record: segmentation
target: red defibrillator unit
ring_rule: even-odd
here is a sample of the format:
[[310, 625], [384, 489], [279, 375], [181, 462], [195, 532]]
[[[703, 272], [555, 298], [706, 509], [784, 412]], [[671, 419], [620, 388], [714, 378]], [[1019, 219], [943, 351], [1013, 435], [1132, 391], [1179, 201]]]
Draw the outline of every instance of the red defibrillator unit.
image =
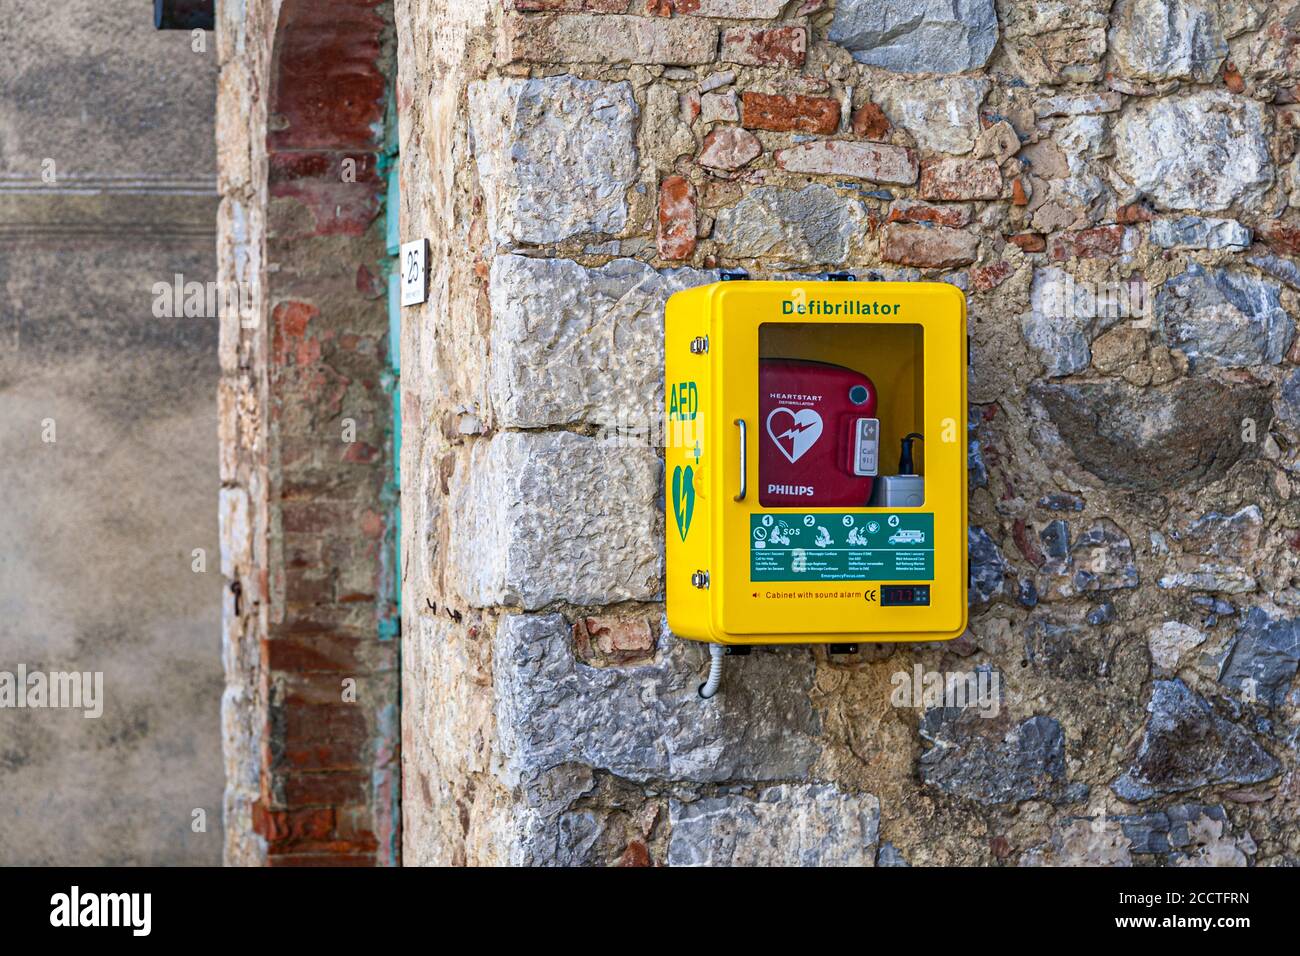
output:
[[764, 506], [862, 507], [868, 504], [878, 470], [880, 423], [876, 416], [878, 396], [873, 382], [860, 372], [824, 362], [786, 359], [761, 359], [759, 370], [759, 459], [760, 503]]

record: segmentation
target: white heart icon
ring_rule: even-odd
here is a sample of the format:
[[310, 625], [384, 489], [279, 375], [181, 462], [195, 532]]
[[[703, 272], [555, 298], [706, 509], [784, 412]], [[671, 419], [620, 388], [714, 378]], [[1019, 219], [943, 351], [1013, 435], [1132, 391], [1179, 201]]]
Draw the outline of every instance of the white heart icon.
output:
[[[809, 408], [793, 409], [782, 406], [778, 406], [771, 411], [766, 421], [766, 426], [769, 436], [787, 459], [793, 464], [816, 443], [822, 432], [823, 424], [821, 416], [814, 410]], [[778, 415], [788, 417], [788, 424], [784, 419], [776, 421]]]

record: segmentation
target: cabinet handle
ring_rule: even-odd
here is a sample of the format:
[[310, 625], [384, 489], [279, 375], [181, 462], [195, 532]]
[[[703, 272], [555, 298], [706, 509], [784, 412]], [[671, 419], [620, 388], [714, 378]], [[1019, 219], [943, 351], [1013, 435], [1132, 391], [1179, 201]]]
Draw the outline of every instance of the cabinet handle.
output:
[[734, 423], [739, 426], [740, 434], [739, 457], [740, 481], [739, 493], [734, 496], [734, 500], [738, 502], [745, 499], [747, 491], [747, 463], [746, 459], [747, 431], [745, 420], [737, 418]]

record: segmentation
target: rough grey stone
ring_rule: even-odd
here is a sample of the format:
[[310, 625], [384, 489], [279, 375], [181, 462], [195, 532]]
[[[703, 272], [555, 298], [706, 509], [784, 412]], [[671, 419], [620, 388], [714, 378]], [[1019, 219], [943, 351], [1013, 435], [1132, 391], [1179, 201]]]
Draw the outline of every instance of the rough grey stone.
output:
[[1178, 804], [1163, 809], [1141, 814], [1117, 815], [1109, 819], [1121, 826], [1124, 834], [1131, 842], [1130, 852], [1137, 854], [1167, 854], [1190, 847], [1193, 841], [1190, 825], [1205, 817], [1226, 824], [1227, 817], [1222, 805]]
[[1294, 260], [1266, 252], [1256, 252], [1247, 257], [1247, 262], [1294, 289], [1300, 290], [1300, 267]]
[[1091, 362], [1091, 343], [1101, 333], [1121, 320], [1123, 310], [1103, 302], [1099, 305], [1089, 283], [1075, 283], [1069, 275], [1058, 267], [1035, 269], [1030, 291], [1030, 310], [1020, 316], [1022, 333], [1027, 343], [1037, 351], [1049, 377], [1065, 376], [1086, 369]]
[[1039, 601], [1039, 596], [1035, 582], [1030, 578], [1020, 578], [1017, 583], [1017, 592], [1016, 596], [1017, 602], [1024, 607], [1032, 609], [1036, 607]]
[[1115, 608], [1114, 603], [1108, 600], [1103, 602], [1091, 610], [1090, 610], [1085, 619], [1088, 624], [1095, 627], [1110, 623], [1115, 617]]
[[1012, 569], [995, 542], [983, 528], [972, 526], [968, 528], [968, 543], [970, 583], [967, 600], [971, 606], [987, 603], [1006, 593], [1006, 578]]
[[1052, 521], [1040, 534], [1047, 560], [1041, 570], [1037, 584], [1038, 590], [1045, 600], [1070, 598], [1084, 593], [1137, 587], [1139, 583], [1133, 548], [1128, 535], [1109, 518], [1100, 518], [1092, 523], [1071, 542], [1069, 525], [1063, 520]]
[[947, 793], [985, 804], [1000, 804], [1033, 799], [1065, 804], [1087, 798], [1087, 785], [1069, 783], [1066, 775], [1064, 735], [1057, 719], [1041, 715], [1028, 718], [998, 736], [1001, 722], [981, 719], [973, 711], [939, 707], [925, 712], [919, 732], [934, 745], [919, 757], [919, 771], [922, 781]]
[[877, 858], [877, 867], [910, 867], [910, 865], [899, 850], [891, 843], [887, 842], [881, 845]]
[[1063, 562], [1068, 561], [1070, 550], [1069, 524], [1061, 519], [1056, 519], [1045, 526], [1039, 533], [1040, 542], [1043, 547], [1044, 555], [1050, 560]]
[[972, 150], [980, 133], [979, 109], [991, 86], [989, 80], [967, 77], [935, 79], [927, 83], [894, 82], [872, 91], [872, 98], [884, 111], [895, 125], [905, 129], [914, 136], [918, 147], [924, 150], [953, 154], [965, 154]]
[[1013, 76], [1033, 86], [1094, 82], [1101, 79], [1107, 42], [1106, 31], [1109, 10], [1113, 0], [1073, 0], [1069, 3], [1034, 0], [1030, 2], [1002, 3], [1003, 51]]
[[[1060, 383], [1039, 381], [1030, 388], [1079, 464], [1098, 478], [1122, 487], [1162, 493], [1176, 488], [1196, 487], [1222, 477], [1252, 446], [1242, 440], [1242, 420], [1253, 420], [1258, 434], [1264, 434], [1271, 419], [1269, 389], [1244, 386], [1230, 386], [1208, 379], [1181, 379], [1171, 384], [1143, 389], [1117, 382]], [[1056, 447], [1049, 447], [1045, 453], [1056, 453]]]
[[497, 78], [470, 83], [469, 106], [475, 156], [486, 203], [489, 233], [496, 243], [550, 243], [583, 233], [617, 233], [625, 227], [628, 215], [626, 192], [638, 175], [635, 142], [637, 108], [630, 83], [605, 83], [563, 75], [536, 79]]
[[577, 764], [562, 764], [537, 774], [524, 784], [525, 800], [514, 809], [516, 838], [509, 846], [511, 864], [521, 866], [569, 865], [598, 865], [603, 862], [597, 856], [597, 846], [604, 831], [603, 820], [593, 811], [572, 810], [573, 803], [595, 788], [594, 774], [590, 767]]
[[1101, 210], [1111, 195], [1105, 178], [1107, 171], [1103, 160], [1111, 154], [1108, 116], [1083, 114], [1072, 116], [1057, 125], [1053, 137], [1054, 144], [1039, 144], [1041, 148], [1026, 151], [1032, 169], [1046, 177], [1047, 194], [1041, 205], [1034, 199], [1035, 210], [1030, 224], [1044, 232], [1084, 228], [1096, 221]]
[[1123, 98], [1118, 92], [1106, 91], [1101, 93], [1081, 94], [1063, 94], [1039, 99], [1034, 105], [1037, 117], [1092, 115], [1118, 111], [1122, 105]]
[[860, 62], [898, 72], [915, 73], [957, 73], [980, 68], [988, 61], [998, 37], [998, 23], [994, 0], [840, 0], [835, 9], [828, 39], [845, 47]]
[[713, 234], [722, 252], [734, 258], [765, 258], [810, 265], [837, 265], [848, 259], [855, 239], [859, 240], [866, 231], [867, 211], [862, 201], [845, 198], [829, 187], [821, 184], [811, 184], [800, 190], [763, 186], [751, 190], [734, 206], [719, 213]]
[[1237, 96], [1222, 90], [1207, 90], [1183, 96], [1171, 96], [1137, 102], [1123, 114], [1114, 128], [1115, 167], [1133, 188], [1126, 200], [1147, 196], [1162, 210], [1222, 211], [1238, 201], [1249, 206], [1274, 182], [1264, 104]]
[[1281, 286], [1272, 281], [1260, 278], [1251, 273], [1227, 268], [1207, 269], [1194, 262], [1186, 271], [1165, 283], [1155, 298], [1155, 314], [1167, 344], [1184, 352], [1195, 367], [1201, 360], [1227, 367], [1280, 363], [1295, 336], [1294, 322], [1281, 306]]
[[983, 409], [978, 406], [971, 406], [969, 413], [968, 426], [968, 433], [967, 466], [972, 486], [977, 488], [988, 487], [988, 472], [986, 464], [983, 458], [979, 429], [983, 419]]
[[629, 667], [593, 667], [575, 660], [571, 628], [560, 614], [519, 614], [501, 618], [494, 643], [494, 675], [497, 703], [497, 724], [507, 783], [523, 782], [562, 764], [579, 763], [637, 781], [661, 778], [682, 781], [707, 782], [740, 779], [761, 781], [804, 776], [819, 753], [819, 720], [809, 700], [816, 665], [807, 649], [761, 652], [730, 660], [730, 677], [724, 675], [724, 692], [706, 702], [696, 692], [706, 666], [703, 646], [663, 633], [654, 663]]
[[1255, 578], [1242, 566], [1252, 557], [1260, 542], [1264, 518], [1257, 505], [1248, 505], [1230, 516], [1211, 511], [1172, 533], [1181, 545], [1181, 551], [1172, 557], [1170, 568], [1159, 580], [1159, 586], [1166, 589], [1177, 588], [1234, 593], [1253, 591], [1256, 586]]
[[1237, 220], [1209, 218], [1197, 216], [1187, 216], [1175, 219], [1168, 218], [1155, 220], [1151, 223], [1150, 238], [1152, 242], [1164, 248], [1178, 249], [1243, 250], [1251, 244], [1251, 231]]
[[538, 433], [502, 432], [475, 443], [469, 461], [450, 477], [451, 525], [446, 567], [458, 591], [475, 607], [503, 605], [533, 609], [560, 600], [582, 605], [660, 599], [663, 570], [662, 533], [662, 463], [652, 448], [561, 432]]
[[1300, 368], [1288, 373], [1280, 384], [1278, 406], [1280, 418], [1293, 428], [1300, 429]]
[[1206, 634], [1186, 624], [1176, 621], [1164, 621], [1158, 626], [1150, 628], [1147, 634], [1148, 647], [1153, 665], [1169, 674], [1177, 671], [1184, 656], [1205, 642]]
[[1119, 73], [1126, 78], [1157, 81], [1178, 79], [1207, 83], [1215, 80], [1229, 50], [1217, 10], [1218, 0], [1119, 0], [1112, 12], [1109, 46]]
[[784, 785], [766, 789], [755, 798], [737, 794], [697, 800], [689, 803], [670, 801], [669, 814], [671, 830], [668, 847], [668, 863], [677, 866], [874, 866], [881, 804], [874, 795], [845, 793], [830, 785]]
[[636, 260], [620, 259], [593, 270], [568, 260], [505, 255], [495, 258], [490, 274], [492, 399], [501, 427], [532, 428], [581, 422], [603, 424], [631, 431], [649, 428], [663, 403], [663, 315], [667, 297], [682, 289], [716, 280], [716, 273], [685, 269], [660, 272]]
[[1025, 622], [1025, 655], [1030, 665], [1047, 676], [1061, 680], [1090, 681], [1101, 677], [1105, 661], [1105, 650], [1101, 640], [1093, 631], [1079, 624], [1036, 613]]
[[1125, 801], [1141, 802], [1161, 794], [1180, 792], [1218, 783], [1257, 784], [1276, 775], [1280, 769], [1277, 760], [1256, 742], [1248, 732], [1215, 713], [1207, 701], [1189, 689], [1181, 680], [1155, 680], [1147, 708], [1150, 718], [1130, 769], [1112, 784], [1112, 790]]
[[1064, 511], [1077, 512], [1083, 511], [1086, 505], [1083, 499], [1075, 495], [1060, 493], [1051, 493], [1038, 498], [1037, 507], [1054, 512], [1060, 512]]
[[1276, 708], [1283, 704], [1300, 664], [1300, 620], [1271, 614], [1262, 607], [1248, 610], [1229, 646], [1217, 679], [1237, 692]]

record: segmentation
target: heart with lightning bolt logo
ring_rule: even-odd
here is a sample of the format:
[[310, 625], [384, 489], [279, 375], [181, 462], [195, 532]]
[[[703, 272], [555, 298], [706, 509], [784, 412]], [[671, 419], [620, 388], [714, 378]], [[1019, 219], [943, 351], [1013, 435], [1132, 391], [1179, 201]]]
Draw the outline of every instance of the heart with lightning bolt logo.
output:
[[787, 459], [792, 463], [796, 462], [814, 445], [822, 433], [823, 423], [821, 416], [814, 410], [809, 408], [793, 409], [783, 406], [778, 406], [771, 411], [766, 420], [766, 426], [769, 436]]
[[692, 466], [678, 466], [674, 468], [672, 479], [672, 504], [676, 521], [681, 538], [685, 541], [690, 527], [695, 501], [694, 474]]

